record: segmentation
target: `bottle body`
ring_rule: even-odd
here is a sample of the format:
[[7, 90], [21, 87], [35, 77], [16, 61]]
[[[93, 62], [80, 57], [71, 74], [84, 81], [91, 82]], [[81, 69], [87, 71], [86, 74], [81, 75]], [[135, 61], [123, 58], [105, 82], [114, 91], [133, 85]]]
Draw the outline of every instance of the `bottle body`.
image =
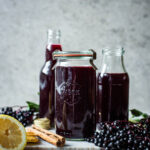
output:
[[103, 74], [99, 73], [97, 78], [98, 92], [97, 96], [98, 98], [98, 114], [99, 116], [98, 121], [102, 121], [102, 122], [106, 121], [123, 120], [128, 120], [128, 106], [129, 88], [129, 78], [127, 73], [105, 73]]
[[123, 52], [121, 49], [119, 55], [116, 55], [116, 53], [112, 54], [105, 54], [105, 51], [103, 54], [103, 60], [101, 70], [98, 72], [97, 77], [97, 122], [111, 121], [118, 120], [128, 120], [128, 115], [129, 95], [129, 78], [128, 74], [125, 69], [123, 61]]
[[56, 61], [52, 59], [52, 53], [56, 50], [62, 50], [61, 44], [57, 43], [56, 44], [51, 41], [51, 42], [47, 44], [46, 51], [46, 60], [41, 70], [40, 75], [40, 118], [45, 117], [49, 118], [52, 126], [54, 126], [54, 118], [55, 112], [54, 95], [54, 83], [55, 79], [54, 70], [52, 70], [53, 66], [55, 65]]
[[55, 109], [56, 133], [66, 137], [66, 138], [79, 139], [80, 139], [91, 136], [95, 128], [95, 84], [96, 72], [92, 65], [90, 63], [86, 63], [84, 59], [84, 61], [78, 60], [70, 60], [73, 61], [67, 60], [63, 61], [59, 60], [59, 63], [57, 59], [57, 63], [55, 67], [55, 96], [56, 94], [55, 101], [56, 104]]

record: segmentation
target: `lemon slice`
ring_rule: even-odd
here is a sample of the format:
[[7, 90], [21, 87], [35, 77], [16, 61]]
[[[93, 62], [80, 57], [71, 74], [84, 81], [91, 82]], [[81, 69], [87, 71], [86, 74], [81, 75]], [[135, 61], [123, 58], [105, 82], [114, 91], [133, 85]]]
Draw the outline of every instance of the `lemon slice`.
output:
[[11, 117], [7, 115], [0, 115], [0, 150], [23, 150], [26, 145], [26, 132], [24, 126], [18, 121], [12, 117]]

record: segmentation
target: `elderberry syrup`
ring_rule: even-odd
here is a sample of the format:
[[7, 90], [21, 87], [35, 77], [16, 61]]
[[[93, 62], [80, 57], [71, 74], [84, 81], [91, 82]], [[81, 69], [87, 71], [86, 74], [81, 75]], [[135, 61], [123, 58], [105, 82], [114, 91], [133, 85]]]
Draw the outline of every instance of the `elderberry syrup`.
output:
[[82, 139], [82, 138], [91, 136], [95, 129], [95, 91], [96, 71], [94, 67], [91, 62], [92, 62], [93, 58], [93, 52], [91, 51], [84, 51], [80, 52], [55, 52], [53, 53], [54, 59], [57, 59], [57, 62], [55, 66], [55, 117], [56, 133], [66, 137], [68, 138], [77, 139]]
[[41, 70], [40, 75], [40, 117], [46, 117], [50, 119], [51, 126], [54, 126], [54, 117], [55, 113], [54, 100], [54, 81], [55, 79], [54, 74], [54, 70], [52, 70], [52, 67], [55, 65], [56, 61], [52, 59], [52, 53], [57, 50], [62, 50], [62, 48], [60, 44], [60, 30], [55, 30], [57, 31], [51, 30], [49, 28], [48, 33], [48, 43], [46, 47], [46, 60]]
[[97, 122], [101, 122], [119, 120], [128, 120], [128, 113], [129, 93], [129, 77], [127, 72], [126, 71], [123, 59], [124, 49], [122, 48], [111, 49], [107, 48], [102, 51], [103, 57], [101, 69], [99, 71], [97, 75], [97, 101], [96, 110], [97, 116], [96, 118]]

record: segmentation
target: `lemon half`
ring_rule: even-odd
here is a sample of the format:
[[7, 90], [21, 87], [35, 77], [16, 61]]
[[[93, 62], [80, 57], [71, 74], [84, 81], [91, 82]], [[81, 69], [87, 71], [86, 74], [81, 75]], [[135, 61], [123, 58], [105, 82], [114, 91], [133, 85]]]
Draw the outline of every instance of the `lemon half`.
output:
[[11, 117], [7, 115], [0, 115], [0, 150], [23, 150], [26, 145], [26, 132], [24, 126], [17, 120], [12, 117]]

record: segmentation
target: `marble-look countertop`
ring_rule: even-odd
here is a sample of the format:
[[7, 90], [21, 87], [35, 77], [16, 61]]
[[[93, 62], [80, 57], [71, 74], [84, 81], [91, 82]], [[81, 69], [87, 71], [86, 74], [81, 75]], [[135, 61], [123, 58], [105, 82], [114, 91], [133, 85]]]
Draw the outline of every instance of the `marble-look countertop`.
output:
[[64, 147], [59, 148], [47, 142], [40, 139], [40, 142], [37, 144], [27, 144], [26, 148], [24, 149], [27, 150], [53, 150], [57, 149], [62, 150], [82, 150], [80, 149], [85, 150], [83, 149], [88, 150], [99, 150], [100, 148], [96, 146], [94, 146], [94, 144], [83, 141], [66, 141], [66, 143]]
[[[64, 150], [82, 150], [80, 149], [85, 150], [83, 149], [88, 150], [99, 150], [100, 148], [96, 146], [92, 143], [89, 143], [85, 141], [72, 141], [66, 140], [65, 146], [63, 147], [57, 147], [41, 139], [40, 138], [39, 143], [33, 144], [27, 144], [27, 147], [26, 145], [25, 150], [57, 150], [55, 149]], [[55, 130], [53, 129], [49, 131], [51, 131], [51, 132], [55, 133]]]

